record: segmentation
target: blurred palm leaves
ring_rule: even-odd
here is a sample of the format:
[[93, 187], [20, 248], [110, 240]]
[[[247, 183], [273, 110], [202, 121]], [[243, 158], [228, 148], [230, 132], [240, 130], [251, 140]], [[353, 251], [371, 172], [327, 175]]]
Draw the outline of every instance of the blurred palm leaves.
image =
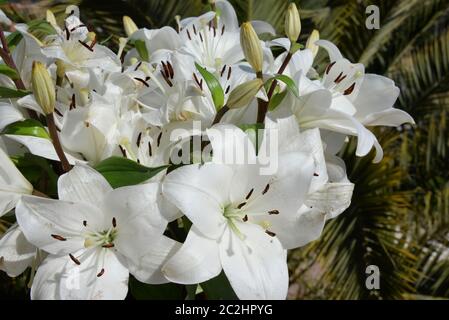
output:
[[[313, 28], [320, 29], [321, 37], [335, 42], [349, 60], [364, 62], [368, 72], [383, 74], [395, 80], [402, 92], [396, 106], [409, 112], [418, 124], [414, 127], [375, 129], [386, 155], [380, 164], [372, 164], [370, 157], [358, 158], [354, 156], [355, 141], [351, 138], [342, 154], [347, 164], [349, 177], [356, 185], [352, 203], [347, 211], [327, 224], [321, 238], [305, 247], [290, 252], [291, 285], [289, 298], [310, 299], [428, 299], [449, 297], [449, 170], [447, 154], [449, 145], [448, 119], [449, 105], [449, 2], [445, 0], [304, 0], [296, 2], [301, 11], [303, 29], [301, 39], [304, 43]], [[206, 11], [209, 5], [207, 0], [127, 0], [112, 0], [105, 2], [90, 0], [69, 1], [80, 6], [84, 21], [105, 39], [115, 40], [124, 35], [121, 19], [124, 14], [131, 16], [139, 27], [155, 28], [167, 25], [175, 25], [174, 15], [185, 17], [198, 15]], [[282, 35], [284, 14], [290, 0], [230, 0], [236, 9], [239, 20], [266, 20]], [[13, 4], [3, 6], [8, 15], [19, 20], [44, 17], [43, 7], [51, 7], [56, 14], [63, 12], [68, 2], [40, 1], [39, 7]], [[365, 26], [366, 15], [365, 10], [368, 5], [376, 5], [380, 8], [381, 30], [368, 30]], [[380, 290], [368, 290], [365, 286], [367, 265], [377, 265], [380, 270]], [[316, 63], [324, 62], [327, 58], [322, 49]]]

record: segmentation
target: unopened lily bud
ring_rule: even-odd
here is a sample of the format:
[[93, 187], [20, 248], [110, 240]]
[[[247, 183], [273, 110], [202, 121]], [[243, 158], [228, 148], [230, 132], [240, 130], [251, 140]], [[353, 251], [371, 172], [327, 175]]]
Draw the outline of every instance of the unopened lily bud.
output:
[[35, 98], [38, 104], [46, 115], [53, 113], [55, 106], [55, 86], [49, 73], [45, 65], [40, 62], [34, 61], [32, 67], [32, 78], [31, 76], [33, 90]]
[[317, 54], [319, 49], [319, 46], [314, 43], [320, 39], [319, 31], [317, 30], [313, 30], [308, 39], [306, 43], [306, 49], [312, 50], [311, 51], [314, 57], [316, 57]]
[[287, 36], [292, 43], [296, 42], [300, 34], [301, 30], [301, 23], [299, 13], [295, 3], [291, 3], [288, 8], [285, 19], [285, 32]]
[[257, 73], [262, 72], [263, 62], [263, 53], [260, 41], [253, 27], [250, 22], [246, 22], [242, 24], [240, 34], [240, 40], [243, 51], [245, 57], [248, 62]]
[[252, 80], [239, 85], [231, 92], [227, 101], [226, 106], [230, 109], [236, 109], [244, 107], [248, 105], [253, 99], [257, 93], [262, 87], [264, 83], [262, 79], [257, 78], [257, 79]]
[[57, 26], [57, 22], [55, 17], [52, 11], [51, 10], [47, 10], [46, 13], [46, 21], [51, 25], [54, 27]]
[[132, 19], [128, 16], [124, 16], [123, 19], [124, 28], [127, 36], [129, 37], [135, 32], [139, 29]]

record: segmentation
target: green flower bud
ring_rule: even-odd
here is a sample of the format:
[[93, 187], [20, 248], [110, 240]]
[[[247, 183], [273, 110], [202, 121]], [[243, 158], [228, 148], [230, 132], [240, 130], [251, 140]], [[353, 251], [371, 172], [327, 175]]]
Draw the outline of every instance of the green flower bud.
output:
[[139, 29], [132, 19], [128, 16], [124, 16], [123, 18], [123, 22], [126, 35], [129, 37], [135, 32]]
[[242, 24], [240, 34], [240, 40], [243, 51], [245, 57], [248, 62], [257, 73], [262, 72], [263, 62], [263, 53], [260, 41], [253, 27], [250, 22], [246, 22]]
[[263, 80], [258, 78], [253, 80], [252, 80], [239, 85], [231, 92], [227, 101], [226, 106], [230, 109], [236, 109], [244, 107], [248, 105], [254, 98], [258, 91], [262, 88], [263, 84]]
[[317, 30], [313, 30], [308, 39], [306, 43], [306, 49], [312, 50], [311, 51], [314, 57], [316, 57], [317, 54], [319, 49], [319, 46], [314, 43], [320, 39], [319, 31]]
[[34, 61], [32, 67], [32, 75], [31, 79], [33, 90], [34, 95], [36, 100], [38, 104], [46, 115], [53, 113], [55, 106], [56, 101], [55, 92], [55, 86], [49, 73], [45, 65], [40, 62]]
[[285, 33], [291, 42], [294, 43], [297, 41], [301, 31], [301, 23], [299, 13], [295, 3], [291, 3], [288, 8], [285, 19]]

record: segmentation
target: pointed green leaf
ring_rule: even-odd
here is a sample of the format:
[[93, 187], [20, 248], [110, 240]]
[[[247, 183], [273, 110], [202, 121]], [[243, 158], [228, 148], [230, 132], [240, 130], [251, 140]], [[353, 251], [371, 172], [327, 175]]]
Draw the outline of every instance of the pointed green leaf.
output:
[[196, 62], [195, 65], [197, 69], [200, 73], [205, 81], [212, 95], [213, 101], [217, 111], [218, 110], [224, 105], [224, 93], [222, 88], [219, 82], [215, 76], [204, 68], [199, 65]]
[[113, 188], [138, 184], [143, 182], [151, 178], [160, 172], [168, 168], [169, 165], [152, 168], [141, 165], [127, 158], [117, 157], [114, 156], [104, 160], [95, 167], [96, 170], [103, 175]]
[[0, 87], [0, 98], [20, 98], [28, 95], [32, 93], [31, 92], [24, 90], [7, 88], [5, 87]]
[[269, 87], [274, 80], [280, 81], [286, 84], [288, 90], [294, 94], [295, 96], [299, 98], [299, 92], [296, 84], [294, 80], [289, 77], [285, 75], [278, 74], [271, 78], [266, 81], [266, 86]]
[[16, 70], [4, 64], [0, 64], [0, 74], [1, 74], [5, 75], [13, 80], [15, 80], [19, 78], [18, 74]]
[[269, 102], [268, 108], [270, 112], [271, 111], [275, 110], [276, 108], [282, 101], [285, 97], [287, 93], [287, 91], [282, 91], [284, 92], [277, 93], [272, 96]]
[[41, 138], [50, 139], [50, 137], [46, 129], [39, 121], [32, 119], [26, 119], [26, 120], [15, 122], [9, 125], [3, 130], [2, 134], [21, 135], [28, 136], [32, 136]]
[[134, 45], [140, 57], [143, 61], [149, 61], [149, 54], [144, 41], [142, 40], [135, 40], [134, 43]]

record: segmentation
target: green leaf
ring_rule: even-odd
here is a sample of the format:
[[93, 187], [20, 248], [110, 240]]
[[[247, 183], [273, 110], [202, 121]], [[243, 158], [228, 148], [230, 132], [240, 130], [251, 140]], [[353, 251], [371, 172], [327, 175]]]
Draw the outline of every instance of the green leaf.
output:
[[57, 184], [58, 176], [55, 172], [49, 161], [49, 160], [43, 158], [29, 153], [25, 153], [25, 154], [12, 157], [10, 158], [19, 170], [24, 176], [36, 189], [44, 192], [50, 196], [57, 196]]
[[17, 45], [22, 39], [23, 38], [22, 34], [18, 31], [15, 31], [13, 32], [7, 36], [7, 42], [10, 49], [11, 49]]
[[141, 40], [136, 40], [135, 42], [134, 40], [134, 45], [140, 57], [143, 61], [149, 61], [149, 54], [146, 47], [145, 41]]
[[138, 184], [143, 182], [151, 178], [160, 172], [168, 168], [169, 165], [151, 168], [141, 165], [129, 159], [114, 156], [104, 160], [95, 167], [96, 170], [103, 175], [113, 188]]
[[163, 284], [157, 285], [151, 285], [140, 282], [133, 277], [130, 277], [129, 285], [130, 287], [130, 292], [133, 297], [138, 300], [180, 300], [185, 298], [186, 294], [184, 286], [172, 283]]
[[282, 101], [285, 97], [287, 93], [287, 91], [282, 91], [284, 92], [277, 93], [272, 96], [269, 102], [268, 108], [270, 112], [271, 111], [275, 110], [276, 108]]
[[41, 138], [50, 139], [50, 137], [47, 131], [43, 125], [39, 121], [32, 119], [27, 119], [21, 121], [15, 122], [9, 125], [3, 130], [2, 134], [21, 135], [28, 136], [32, 136]]
[[32, 93], [29, 91], [17, 89], [13, 89], [4, 87], [0, 87], [0, 98], [20, 98], [28, 95]]
[[44, 20], [33, 20], [29, 22], [28, 23], [29, 29], [27, 30], [31, 33], [36, 35], [37, 36], [46, 36], [56, 34], [56, 31], [53, 26], [46, 21]]
[[195, 65], [197, 69], [200, 73], [204, 79], [212, 95], [213, 100], [216, 108], [218, 111], [224, 104], [224, 93], [222, 88], [219, 82], [215, 76], [204, 68], [199, 65], [200, 64], [195, 63]]
[[223, 271], [218, 276], [212, 279], [207, 281], [200, 284], [206, 296], [206, 299], [211, 300], [236, 300], [238, 299], [227, 278]]
[[19, 78], [18, 74], [16, 70], [4, 64], [0, 64], [0, 74], [1, 74], [5, 75], [13, 80], [15, 80]]
[[294, 80], [289, 77], [285, 75], [278, 74], [271, 78], [266, 81], [266, 85], [268, 88], [271, 84], [271, 82], [275, 80], [283, 82], [285, 84], [286, 84], [288, 90], [292, 92], [295, 96], [299, 98], [299, 94], [297, 86]]

